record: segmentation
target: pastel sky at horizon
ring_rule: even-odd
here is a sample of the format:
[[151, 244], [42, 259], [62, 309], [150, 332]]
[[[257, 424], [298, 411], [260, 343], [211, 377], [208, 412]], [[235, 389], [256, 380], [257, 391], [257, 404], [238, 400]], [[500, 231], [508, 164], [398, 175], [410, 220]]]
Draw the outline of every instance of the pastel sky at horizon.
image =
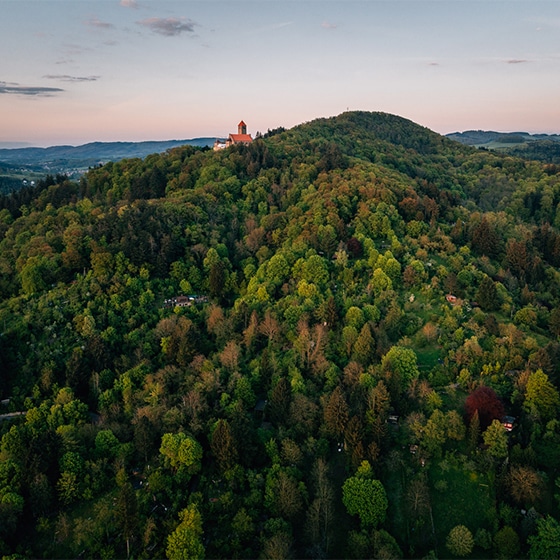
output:
[[382, 111], [397, 114], [443, 134], [471, 129], [560, 133], [560, 0], [547, 0], [9, 0], [0, 0], [0, 145], [19, 142], [37, 146], [78, 145], [93, 141], [135, 141], [227, 136], [243, 118], [252, 134], [281, 126], [288, 128], [316, 118], [333, 116], [348, 110]]

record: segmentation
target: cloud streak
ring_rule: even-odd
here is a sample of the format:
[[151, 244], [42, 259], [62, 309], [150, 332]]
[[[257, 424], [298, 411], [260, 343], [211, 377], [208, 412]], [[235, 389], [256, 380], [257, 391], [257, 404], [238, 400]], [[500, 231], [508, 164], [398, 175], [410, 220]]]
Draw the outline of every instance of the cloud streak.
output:
[[135, 0], [121, 0], [120, 3], [121, 6], [128, 8], [138, 9], [139, 7], [138, 2]]
[[13, 95], [36, 96], [51, 96], [55, 94], [63, 92], [64, 90], [60, 88], [45, 87], [39, 86], [22, 86], [16, 83], [9, 83], [0, 81], [0, 95]]
[[95, 15], [88, 20], [87, 20], [83, 23], [87, 26], [96, 28], [101, 29], [110, 29], [114, 28], [114, 25], [108, 22], [105, 22], [100, 20]]
[[82, 76], [60, 75], [46, 75], [42, 78], [56, 80], [67, 82], [74, 82], [72, 83], [81, 82], [91, 82], [100, 79], [100, 76]]
[[193, 21], [182, 18], [176, 18], [172, 17], [168, 18], [162, 18], [152, 17], [137, 22], [137, 24], [145, 27], [155, 33], [165, 36], [170, 37], [179, 35], [184, 32], [193, 33], [197, 24]]

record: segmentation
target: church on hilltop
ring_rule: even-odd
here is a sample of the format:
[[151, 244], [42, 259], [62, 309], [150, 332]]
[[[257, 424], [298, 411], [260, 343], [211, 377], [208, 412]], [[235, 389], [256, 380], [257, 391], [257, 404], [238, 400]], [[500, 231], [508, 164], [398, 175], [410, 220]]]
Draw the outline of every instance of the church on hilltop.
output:
[[227, 139], [216, 139], [213, 149], [218, 150], [223, 149], [235, 144], [250, 144], [253, 140], [250, 134], [247, 134], [247, 126], [243, 120], [238, 124], [238, 133], [236, 134], [230, 133]]

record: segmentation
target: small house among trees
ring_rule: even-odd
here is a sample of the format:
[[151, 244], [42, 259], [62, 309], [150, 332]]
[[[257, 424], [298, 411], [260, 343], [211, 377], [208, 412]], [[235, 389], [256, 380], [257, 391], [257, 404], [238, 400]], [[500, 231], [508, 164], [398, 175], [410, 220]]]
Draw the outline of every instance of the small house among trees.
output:
[[502, 424], [505, 430], [509, 432], [511, 432], [513, 429], [515, 421], [515, 417], [511, 416], [504, 416], [502, 419]]
[[184, 296], [183, 295], [177, 296], [164, 300], [164, 307], [189, 307], [192, 305], [197, 304], [204, 303], [208, 302], [208, 297], [201, 295], [196, 295], [192, 295]]
[[454, 306], [459, 304], [460, 302], [460, 301], [457, 297], [457, 296], [450, 294], [445, 295], [447, 302]]

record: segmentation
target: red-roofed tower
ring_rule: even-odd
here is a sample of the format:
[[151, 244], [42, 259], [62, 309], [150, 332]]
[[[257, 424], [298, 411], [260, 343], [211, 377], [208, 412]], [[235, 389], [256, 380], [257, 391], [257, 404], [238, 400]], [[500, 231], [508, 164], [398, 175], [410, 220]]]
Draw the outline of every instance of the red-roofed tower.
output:
[[243, 120], [238, 124], [238, 134], [241, 134], [246, 135], [247, 133], [247, 127]]

